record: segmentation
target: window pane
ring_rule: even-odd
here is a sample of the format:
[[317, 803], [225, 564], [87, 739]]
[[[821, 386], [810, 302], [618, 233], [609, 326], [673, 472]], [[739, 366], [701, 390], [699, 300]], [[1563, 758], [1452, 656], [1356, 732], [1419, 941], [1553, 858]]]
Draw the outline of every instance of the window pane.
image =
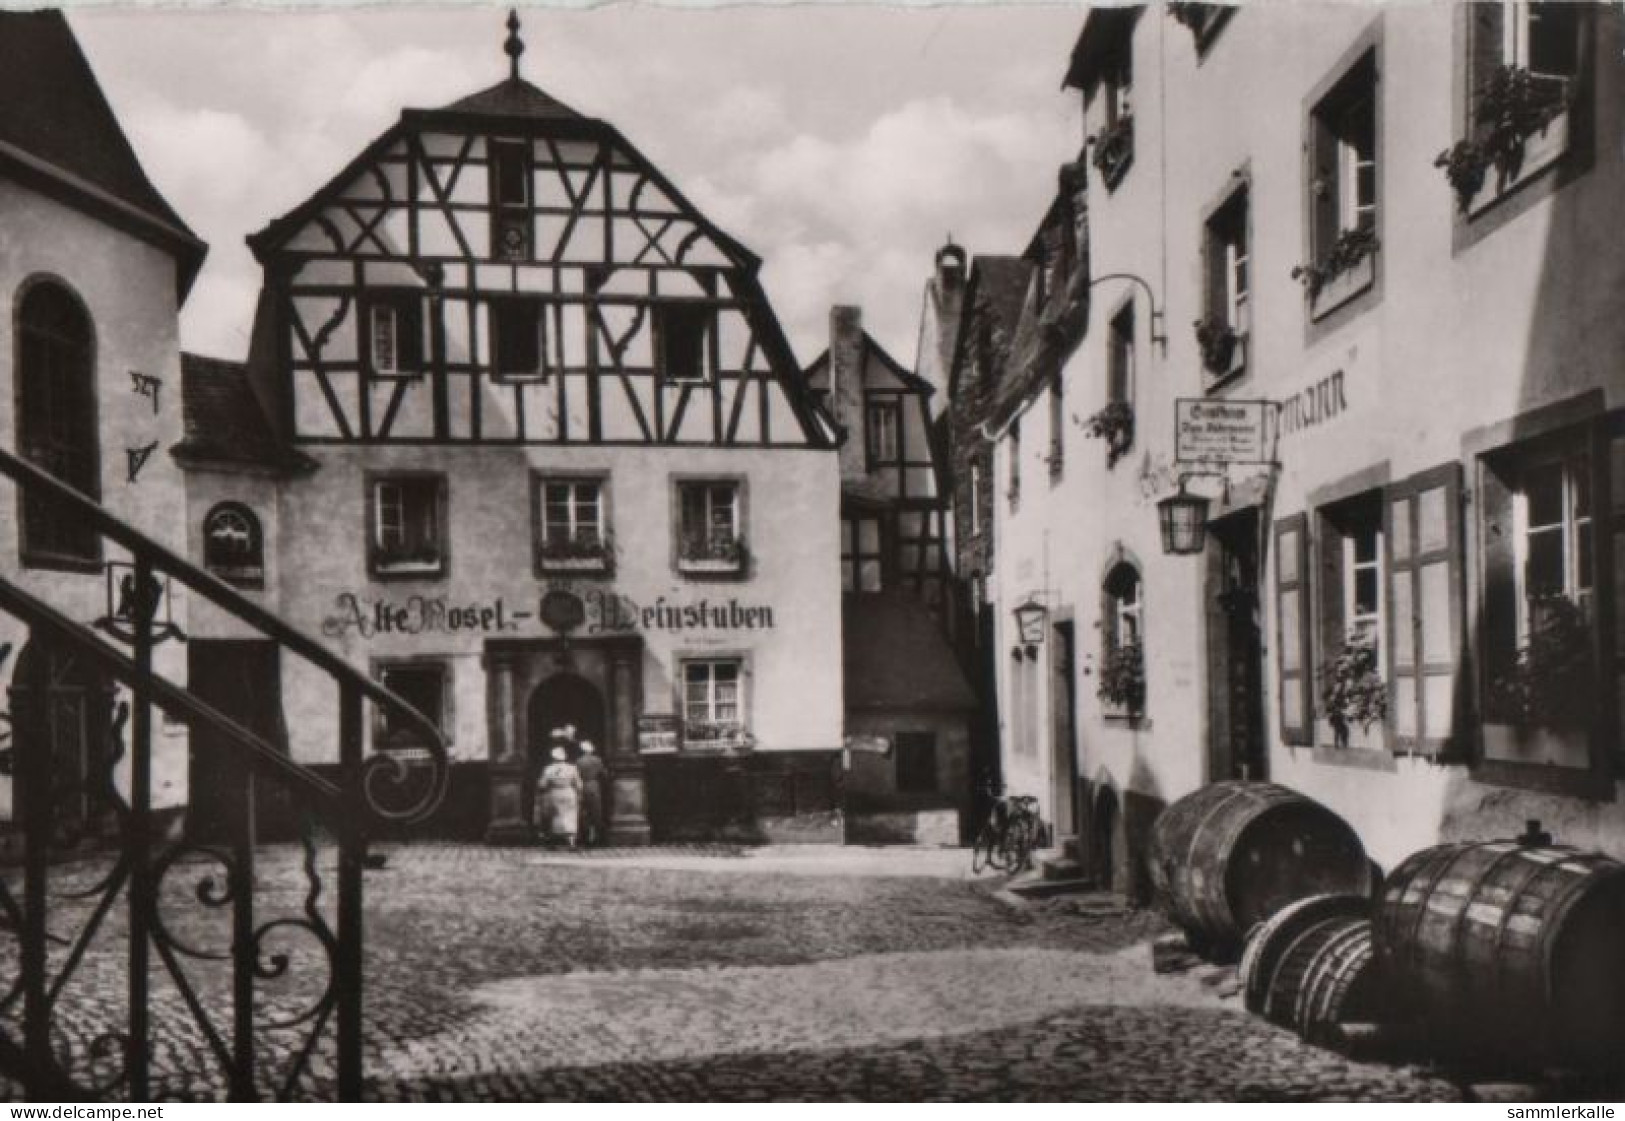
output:
[[858, 522], [858, 535], [859, 551], [863, 553], [874, 553], [879, 551], [880, 545], [880, 530], [879, 521], [872, 519], [865, 519]]
[[1531, 467], [1524, 475], [1524, 489], [1528, 524], [1531, 528], [1561, 524], [1563, 513], [1563, 469], [1561, 464], [1553, 462]]
[[1564, 590], [1563, 540], [1561, 530], [1554, 528], [1530, 533], [1527, 537], [1528, 552], [1525, 573], [1527, 596], [1531, 598], [1562, 594]]
[[498, 203], [510, 205], [523, 205], [528, 199], [526, 179], [528, 171], [524, 148], [515, 144], [495, 144], [491, 150], [496, 166], [495, 182]]
[[879, 561], [869, 560], [861, 563], [861, 582], [859, 590], [867, 592], [877, 592], [883, 590], [881, 571], [881, 565]]
[[396, 343], [396, 331], [397, 327], [395, 310], [387, 306], [375, 306], [372, 310], [372, 357], [375, 370], [390, 372], [397, 370]]
[[1378, 572], [1373, 568], [1363, 568], [1356, 570], [1354, 578], [1354, 598], [1353, 611], [1358, 616], [1376, 615], [1378, 608]]

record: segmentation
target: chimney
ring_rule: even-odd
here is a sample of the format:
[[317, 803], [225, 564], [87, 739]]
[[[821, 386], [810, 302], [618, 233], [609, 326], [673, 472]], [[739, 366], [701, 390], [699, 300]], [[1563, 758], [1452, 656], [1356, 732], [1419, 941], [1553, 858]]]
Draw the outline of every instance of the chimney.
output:
[[831, 308], [830, 317], [828, 407], [834, 419], [847, 433], [840, 454], [843, 476], [865, 474], [863, 431], [863, 383], [864, 337], [861, 307], [837, 305]]

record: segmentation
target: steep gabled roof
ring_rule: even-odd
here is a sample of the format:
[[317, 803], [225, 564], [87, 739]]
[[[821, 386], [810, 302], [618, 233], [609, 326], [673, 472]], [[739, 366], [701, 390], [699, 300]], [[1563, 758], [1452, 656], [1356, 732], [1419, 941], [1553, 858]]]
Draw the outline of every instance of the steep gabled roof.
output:
[[979, 327], [981, 318], [987, 317], [1000, 364], [1007, 355], [1019, 322], [1033, 267], [1031, 262], [1019, 256], [980, 255], [974, 258], [970, 271], [949, 380], [949, 398], [955, 398], [959, 391], [961, 369], [968, 358], [967, 333]]
[[178, 264], [178, 296], [184, 300], [207, 249], [150, 182], [61, 11], [48, 10], [32, 12], [0, 12], [0, 170], [38, 186], [41, 190], [171, 252]]
[[581, 114], [524, 79], [511, 77], [489, 88], [460, 99], [444, 107], [441, 112], [532, 119], [561, 120], [586, 120]]
[[248, 383], [245, 364], [183, 352], [181, 362], [184, 439], [170, 450], [182, 465], [249, 468], [277, 473], [300, 472], [313, 466], [312, 461], [278, 441]]
[[[864, 331], [862, 335], [864, 362], [872, 355], [910, 389], [927, 397], [934, 395], [936, 390], [931, 384], [903, 366], [884, 349], [868, 332]], [[830, 359], [828, 347], [806, 367], [805, 377], [810, 381], [819, 375]]]

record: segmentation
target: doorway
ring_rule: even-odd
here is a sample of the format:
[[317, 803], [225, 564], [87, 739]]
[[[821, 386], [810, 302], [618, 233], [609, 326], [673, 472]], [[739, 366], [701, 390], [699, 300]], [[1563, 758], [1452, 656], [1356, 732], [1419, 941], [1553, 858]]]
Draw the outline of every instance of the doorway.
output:
[[1260, 525], [1257, 507], [1248, 507], [1213, 523], [1212, 530], [1218, 547], [1209, 554], [1208, 588], [1210, 636], [1208, 644], [1211, 742], [1210, 778], [1266, 780], [1268, 771], [1263, 729], [1263, 636], [1259, 587]]
[[1073, 621], [1067, 620], [1054, 624], [1053, 636], [1051, 704], [1052, 708], [1052, 799], [1056, 844], [1061, 837], [1076, 836], [1080, 817], [1078, 801], [1079, 781], [1076, 735], [1075, 635]]
[[[10, 692], [15, 751], [31, 751], [43, 739], [49, 763], [34, 774], [49, 782], [52, 845], [69, 848], [87, 840], [103, 840], [116, 835], [126, 798], [115, 787], [114, 771], [128, 744], [128, 706], [120, 701], [115, 708], [115, 683], [68, 649], [31, 636], [19, 653]], [[19, 760], [13, 769], [28, 765]]]
[[[193, 639], [188, 643], [188, 679], [190, 692], [285, 754], [288, 749], [280, 695], [280, 653], [274, 641]], [[241, 791], [246, 772], [239, 751], [211, 729], [200, 725], [191, 733], [187, 835], [195, 842], [220, 843], [229, 840], [241, 811]], [[263, 841], [285, 841], [297, 837], [299, 825], [286, 792], [265, 781], [254, 782], [254, 837]]]
[[1116, 837], [1120, 808], [1116, 792], [1108, 785], [1103, 783], [1099, 786], [1090, 817], [1088, 856], [1089, 875], [1097, 888], [1108, 890], [1120, 887], [1116, 877]]
[[540, 682], [531, 692], [526, 709], [529, 743], [524, 746], [527, 772], [522, 792], [526, 821], [532, 820], [531, 801], [536, 777], [548, 761], [549, 736], [554, 729], [571, 725], [576, 731], [576, 742], [591, 741], [601, 758], [606, 756], [606, 710], [602, 691], [584, 676], [569, 671], [556, 673]]

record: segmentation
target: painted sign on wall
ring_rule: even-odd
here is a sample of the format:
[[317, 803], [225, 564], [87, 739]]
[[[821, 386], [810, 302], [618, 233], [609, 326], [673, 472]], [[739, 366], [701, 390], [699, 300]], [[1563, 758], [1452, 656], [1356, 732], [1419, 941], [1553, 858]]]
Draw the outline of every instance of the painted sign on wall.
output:
[[1285, 399], [1281, 406], [1281, 432], [1287, 435], [1324, 423], [1346, 411], [1349, 407], [1344, 394], [1344, 371], [1338, 370], [1305, 389]]
[[668, 599], [665, 595], [643, 604], [626, 595], [595, 588], [578, 597], [572, 592], [549, 588], [534, 605], [517, 605], [504, 597], [458, 604], [445, 596], [410, 595], [399, 599], [371, 598], [349, 591], [335, 595], [333, 612], [322, 623], [323, 634], [336, 639], [353, 633], [369, 640], [380, 635], [463, 634], [510, 634], [530, 629], [545, 630], [561, 621], [560, 604], [564, 597], [574, 598], [582, 610], [579, 622], [570, 611], [570, 631], [578, 627], [590, 636], [655, 631], [730, 631], [774, 629], [777, 621], [770, 605], [743, 603], [735, 598]]

